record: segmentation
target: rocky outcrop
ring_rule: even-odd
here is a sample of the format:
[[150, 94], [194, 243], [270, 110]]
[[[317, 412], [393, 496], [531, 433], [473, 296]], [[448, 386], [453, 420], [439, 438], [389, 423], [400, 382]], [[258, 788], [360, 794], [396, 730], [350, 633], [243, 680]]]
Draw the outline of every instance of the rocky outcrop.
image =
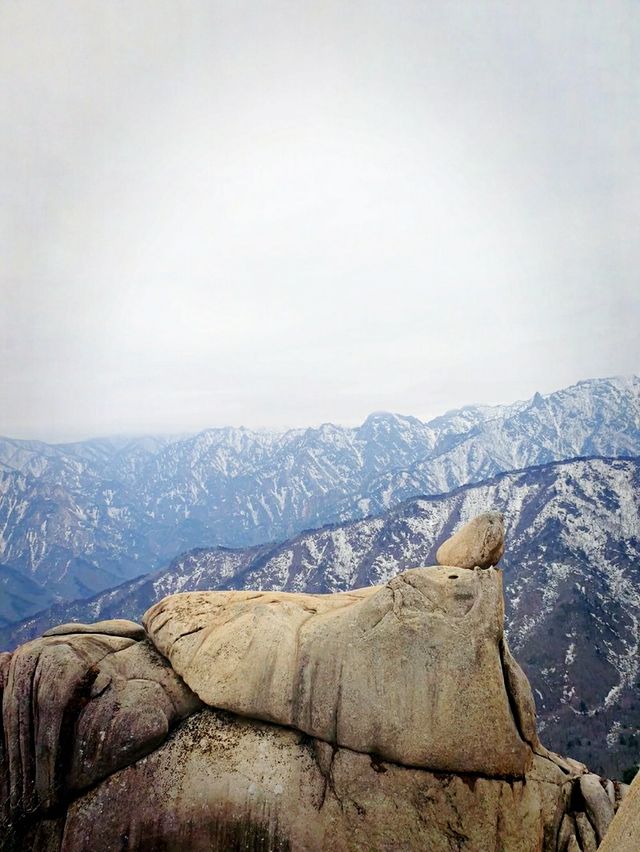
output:
[[440, 565], [471, 569], [475, 567], [486, 568], [497, 565], [504, 552], [504, 516], [498, 512], [488, 512], [476, 517], [456, 531], [451, 537], [441, 544], [436, 553], [436, 561]]
[[640, 846], [640, 773], [638, 773], [623, 799], [605, 835], [603, 842], [599, 848], [599, 852], [636, 852]]
[[132, 849], [157, 849], [149, 838], [163, 838], [163, 849], [180, 850], [352, 850], [490, 850], [522, 850], [555, 849], [555, 835], [572, 787], [566, 775], [550, 761], [536, 756], [525, 780], [503, 780], [406, 768], [366, 754], [331, 746], [282, 727], [250, 721], [207, 710], [189, 719], [172, 739], [146, 759], [114, 775], [100, 787], [79, 798], [70, 809], [64, 828], [64, 849], [119, 849], [120, 838], [125, 834]]
[[337, 595], [302, 595], [260, 592], [190, 593], [169, 597], [145, 614], [146, 637], [131, 621], [64, 626], [0, 658], [3, 727], [0, 742], [1, 849], [64, 852], [135, 850], [388, 850], [560, 852], [592, 849], [603, 836], [621, 798], [621, 788], [588, 773], [583, 765], [547, 752], [537, 739], [534, 702], [527, 680], [504, 643], [501, 572], [492, 568], [470, 570], [435, 567], [408, 570], [383, 586]]
[[100, 632], [42, 638], [24, 645], [2, 663], [2, 722], [3, 744], [0, 798], [2, 821], [16, 830], [35, 818], [57, 813], [77, 794], [153, 750], [165, 740], [171, 727], [201, 706], [199, 701], [148, 642]]
[[516, 663], [509, 657], [509, 670], [515, 672], [508, 685], [505, 676], [501, 573], [494, 570], [469, 572], [432, 568], [404, 571], [385, 586], [328, 596], [279, 593], [188, 593], [171, 596], [150, 609], [143, 619], [151, 640], [190, 687], [208, 705], [295, 728], [331, 744], [373, 754], [401, 764], [452, 772], [473, 772], [494, 776], [523, 777], [533, 758], [528, 738], [535, 738], [535, 727], [529, 722], [524, 733], [518, 724], [534, 717], [533, 701], [526, 679], [518, 676]]

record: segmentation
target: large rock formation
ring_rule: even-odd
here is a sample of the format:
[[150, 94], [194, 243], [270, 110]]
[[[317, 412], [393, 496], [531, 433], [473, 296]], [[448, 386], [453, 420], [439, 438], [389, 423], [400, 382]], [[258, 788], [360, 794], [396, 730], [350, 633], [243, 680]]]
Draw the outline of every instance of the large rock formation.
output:
[[215, 850], [241, 849], [344, 850], [492, 850], [523, 850], [556, 849], [555, 837], [570, 795], [572, 779], [547, 759], [536, 757], [525, 779], [499, 780], [476, 776], [411, 769], [303, 736], [291, 729], [245, 720], [208, 710], [189, 718], [172, 739], [146, 759], [118, 773], [71, 805], [64, 828], [64, 849], [119, 849], [120, 838], [126, 833], [130, 849]]
[[534, 705], [527, 681], [509, 655], [504, 640], [501, 574], [493, 569], [470, 572], [433, 568], [404, 571], [386, 585], [335, 595], [299, 595], [287, 593], [213, 592], [175, 594], [148, 610], [143, 620], [152, 642], [205, 704], [297, 729], [333, 745], [380, 756], [400, 764], [452, 772], [474, 772], [493, 776], [522, 777], [531, 764], [535, 742]]
[[624, 789], [589, 774], [583, 765], [547, 752], [537, 739], [534, 704], [526, 677], [510, 655], [502, 634], [503, 604], [500, 571], [435, 567], [409, 570], [383, 586], [337, 595], [298, 595], [282, 593], [188, 593], [167, 598], [145, 614], [146, 635], [130, 621], [64, 626], [0, 658], [3, 735], [0, 739], [1, 849], [58, 852], [137, 850], [359, 850], [412, 849], [523, 852], [587, 850], [603, 837]]

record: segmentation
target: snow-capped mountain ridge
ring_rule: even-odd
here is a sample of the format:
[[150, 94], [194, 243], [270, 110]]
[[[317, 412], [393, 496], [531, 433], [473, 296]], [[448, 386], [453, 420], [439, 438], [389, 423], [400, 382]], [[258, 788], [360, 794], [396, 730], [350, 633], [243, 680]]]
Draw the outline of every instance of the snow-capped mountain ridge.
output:
[[483, 481], [501, 472], [576, 456], [640, 456], [640, 379], [591, 380], [555, 393], [506, 406], [467, 406], [425, 423], [413, 417], [374, 412], [359, 427], [345, 428], [333, 425], [277, 433], [227, 427], [174, 438], [117, 438], [58, 445], [8, 440], [0, 441], [0, 562], [38, 583], [48, 595], [69, 599], [93, 593], [163, 565], [179, 553], [200, 545], [250, 546], [295, 535], [303, 529], [378, 513], [416, 495], [444, 493], [462, 484]]

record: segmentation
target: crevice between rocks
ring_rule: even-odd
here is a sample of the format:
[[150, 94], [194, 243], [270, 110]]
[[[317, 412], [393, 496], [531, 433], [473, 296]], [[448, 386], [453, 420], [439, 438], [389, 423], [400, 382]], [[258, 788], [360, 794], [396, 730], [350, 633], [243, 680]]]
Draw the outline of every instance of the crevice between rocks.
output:
[[523, 729], [522, 717], [517, 697], [513, 692], [510, 672], [505, 661], [505, 644], [504, 637], [501, 637], [498, 644], [500, 661], [504, 684], [507, 697], [512, 718], [517, 731], [522, 741], [528, 745], [535, 755], [537, 743], [530, 740], [526, 735]]

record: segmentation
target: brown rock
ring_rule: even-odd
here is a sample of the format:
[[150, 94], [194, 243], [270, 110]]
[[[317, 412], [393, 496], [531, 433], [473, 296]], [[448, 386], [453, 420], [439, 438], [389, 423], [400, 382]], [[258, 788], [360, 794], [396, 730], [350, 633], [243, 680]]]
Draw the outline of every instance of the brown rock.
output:
[[557, 848], [558, 852], [565, 852], [569, 847], [570, 839], [575, 837], [576, 827], [573, 818], [568, 814], [564, 814], [561, 823], [557, 841]]
[[625, 784], [621, 782], [614, 782], [615, 796], [615, 807], [616, 813], [622, 802], [628, 794], [630, 789], [630, 785]]
[[336, 595], [300, 595], [277, 592], [199, 592], [179, 594], [165, 599], [145, 613], [144, 623], [151, 640], [185, 682], [210, 706], [292, 727], [332, 744], [379, 756], [398, 763], [452, 772], [473, 772], [491, 776], [523, 777], [533, 758], [529, 743], [537, 743], [533, 702], [527, 680], [506, 650], [503, 634], [502, 577], [496, 569], [458, 572], [438, 567], [405, 571], [385, 585]]
[[504, 519], [502, 513], [490, 512], [478, 516], [460, 528], [437, 549], [436, 560], [440, 565], [469, 569], [476, 567], [485, 568], [497, 565], [504, 552]]
[[56, 626], [44, 632], [43, 637], [78, 634], [99, 634], [115, 636], [137, 640], [145, 639], [145, 632], [143, 627], [135, 622], [124, 619], [111, 619], [88, 624], [72, 622]]
[[638, 773], [630, 787], [620, 802], [618, 809], [599, 848], [599, 852], [637, 852], [640, 847], [640, 773]]
[[205, 708], [151, 643], [108, 633], [67, 632], [34, 641], [0, 657], [0, 695], [3, 699], [3, 734], [0, 738], [0, 849], [39, 852], [110, 852], [127, 848], [130, 852], [224, 850], [386, 850], [562, 852], [595, 849], [596, 837], [586, 813], [568, 814], [581, 789], [591, 819], [609, 798], [596, 776], [588, 776], [583, 765], [547, 752], [537, 739], [531, 687], [507, 648], [502, 630], [503, 606], [500, 571], [433, 568], [407, 571], [383, 587], [330, 596], [277, 593], [197, 593], [173, 596], [150, 610], [145, 619], [150, 635], [179, 671], [185, 672], [209, 702], [226, 701], [237, 713], [277, 720], [280, 726]]
[[3, 700], [3, 723], [6, 748], [1, 769], [8, 789], [3, 806], [14, 815], [46, 811], [57, 806], [74, 791], [84, 788], [153, 749], [165, 739], [171, 726], [199, 706], [199, 702], [148, 643], [115, 636], [79, 635], [43, 638], [19, 647], [11, 659]]
[[0, 690], [4, 689], [8, 675], [9, 667], [12, 654], [9, 652], [0, 652]]
[[555, 849], [557, 815], [565, 809], [561, 783], [552, 780], [560, 771], [538, 756], [527, 779], [512, 782], [407, 768], [301, 736], [293, 730], [234, 717], [207, 709], [191, 717], [154, 753], [110, 777], [78, 799], [69, 809], [64, 836], [64, 852], [82, 852], [87, 849], [120, 850], [125, 837], [128, 850], [154, 849], [196, 852], [231, 849], [276, 850], [399, 850], [441, 852], [462, 848], [471, 852], [534, 852]]

